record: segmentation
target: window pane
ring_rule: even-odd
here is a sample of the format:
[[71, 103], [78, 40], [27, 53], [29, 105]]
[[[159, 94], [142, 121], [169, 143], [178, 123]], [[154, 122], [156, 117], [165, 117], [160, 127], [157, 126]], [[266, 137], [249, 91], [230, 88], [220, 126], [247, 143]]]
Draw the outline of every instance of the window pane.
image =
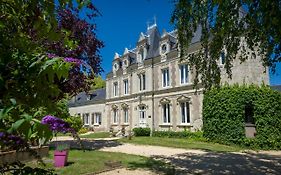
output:
[[168, 69], [166, 70], [167, 72], [166, 76], [167, 74], [167, 84], [166, 82], [167, 86], [170, 86], [170, 79], [169, 74], [169, 70]]
[[185, 116], [185, 107], [184, 103], [181, 103], [181, 113], [182, 123], [186, 123]]
[[143, 90], [145, 90], [146, 82], [145, 84], [146, 81], [145, 74], [141, 75], [143, 76]]
[[190, 111], [189, 102], [186, 102], [186, 115], [187, 123], [190, 123]]
[[163, 108], [163, 119], [164, 123], [167, 123], [166, 112], [166, 105], [164, 103]]
[[167, 104], [167, 109], [168, 115], [167, 113], [168, 120], [167, 118], [169, 124], [170, 122], [170, 106], [171, 105]]
[[189, 82], [188, 81], [188, 65], [186, 63], [185, 68], [185, 83]]

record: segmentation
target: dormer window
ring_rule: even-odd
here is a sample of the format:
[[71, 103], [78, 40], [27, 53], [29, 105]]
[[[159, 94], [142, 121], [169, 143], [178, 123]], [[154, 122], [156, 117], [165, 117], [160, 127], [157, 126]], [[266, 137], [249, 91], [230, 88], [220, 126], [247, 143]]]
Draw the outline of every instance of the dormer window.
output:
[[124, 66], [128, 66], [128, 61], [126, 60], [124, 60], [123, 63]]
[[161, 53], [164, 54], [167, 52], [167, 44], [163, 44], [161, 47]]
[[141, 63], [144, 59], [144, 53], [143, 49], [141, 49], [138, 54], [139, 55], [139, 59]]
[[117, 71], [119, 66], [118, 67], [118, 63], [115, 63], [113, 67], [114, 71]]

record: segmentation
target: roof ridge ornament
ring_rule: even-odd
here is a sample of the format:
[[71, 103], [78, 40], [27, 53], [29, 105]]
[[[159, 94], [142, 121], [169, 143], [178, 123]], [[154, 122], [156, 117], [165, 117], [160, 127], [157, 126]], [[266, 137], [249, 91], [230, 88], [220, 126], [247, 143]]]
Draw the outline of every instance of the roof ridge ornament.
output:
[[116, 52], [115, 51], [114, 59], [116, 59], [120, 58], [120, 55]]
[[157, 19], [155, 15], [154, 16], [153, 18], [154, 22], [151, 26], [149, 23], [151, 22], [147, 21], [147, 30], [148, 30], [154, 27], [157, 27], [157, 21], [156, 23]]
[[128, 48], [126, 47], [124, 51], [123, 55], [130, 53], [129, 52]]

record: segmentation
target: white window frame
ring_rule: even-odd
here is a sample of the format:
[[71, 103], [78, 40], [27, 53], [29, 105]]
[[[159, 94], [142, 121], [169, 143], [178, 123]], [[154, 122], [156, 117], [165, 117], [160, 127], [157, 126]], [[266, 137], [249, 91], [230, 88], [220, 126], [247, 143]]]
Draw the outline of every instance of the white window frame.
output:
[[102, 123], [102, 117], [101, 113], [95, 113], [95, 125], [101, 125]]
[[163, 124], [170, 124], [171, 123], [170, 108], [170, 104], [168, 103], [166, 103], [162, 105], [162, 109], [163, 117], [162, 115], [163, 119]]
[[113, 96], [116, 97], [118, 96], [118, 82], [114, 82], [113, 85]]
[[128, 124], [129, 120], [128, 110], [129, 109], [125, 108], [123, 114], [124, 112], [124, 124]]
[[188, 65], [186, 64], [182, 64], [180, 65], [179, 66], [180, 81], [180, 83], [181, 85], [186, 84], [190, 83], [189, 82], [189, 74]]
[[145, 73], [140, 74], [138, 75], [139, 81], [139, 91], [144, 91], [146, 88], [146, 77]]
[[166, 69], [162, 69], [162, 87], [165, 88], [170, 86], [170, 83], [169, 70], [168, 68], [164, 68]]
[[181, 123], [184, 124], [190, 124], [190, 117], [191, 119], [190, 114], [190, 105], [188, 101], [184, 102], [181, 102], [180, 105], [180, 109]]
[[125, 95], [129, 94], [128, 87], [128, 79], [124, 79], [126, 80], [123, 80], [124, 88], [124, 95]]
[[[220, 65], [224, 65], [225, 63], [226, 53], [227, 52], [223, 51], [221, 52], [220, 53], [220, 57], [219, 55], [220, 58], [219, 59]], [[222, 57], [223, 54], [224, 60]]]
[[114, 109], [113, 112], [113, 124], [117, 124], [118, 122], [118, 113], [117, 109]]
[[89, 119], [90, 119], [89, 113], [84, 113], [83, 115], [83, 119], [84, 125], [87, 125], [87, 127], [90, 123]]

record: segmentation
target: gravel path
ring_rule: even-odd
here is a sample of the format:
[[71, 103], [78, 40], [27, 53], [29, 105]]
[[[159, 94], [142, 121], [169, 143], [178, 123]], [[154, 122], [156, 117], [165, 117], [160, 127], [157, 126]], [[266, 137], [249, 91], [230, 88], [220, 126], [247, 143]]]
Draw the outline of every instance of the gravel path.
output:
[[119, 152], [124, 153], [137, 155], [149, 157], [154, 156], [164, 156], [168, 157], [170, 156], [174, 156], [178, 154], [183, 154], [187, 153], [200, 154], [198, 155], [206, 154], [206, 152], [199, 150], [188, 150], [184, 149], [172, 148], [157, 146], [138, 145], [131, 144], [125, 143], [126, 144], [119, 145], [115, 147], [108, 147], [100, 149], [100, 151], [113, 152]]

